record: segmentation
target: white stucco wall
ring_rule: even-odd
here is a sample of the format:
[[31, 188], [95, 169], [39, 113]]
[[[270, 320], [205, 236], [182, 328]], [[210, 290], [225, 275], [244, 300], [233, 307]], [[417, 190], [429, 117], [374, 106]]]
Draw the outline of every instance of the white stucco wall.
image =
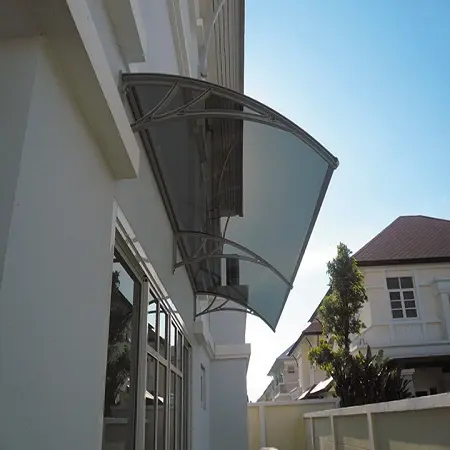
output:
[[247, 393], [246, 384], [247, 362], [245, 359], [225, 359], [211, 362], [210, 415], [211, 430], [210, 439], [210, 448], [216, 450], [227, 450], [235, 448], [241, 450], [246, 450], [248, 446], [247, 413]]
[[[15, 119], [18, 126], [26, 126], [22, 155], [0, 293], [0, 384], [2, 388], [2, 401], [9, 408], [2, 408], [0, 415], [0, 440], [11, 450], [33, 449], [42, 450], [101, 448], [102, 418], [112, 256], [110, 244], [111, 240], [113, 205], [113, 182], [98, 150], [64, 83], [50, 63], [41, 46], [35, 41], [23, 45], [30, 59], [37, 59], [29, 113]], [[24, 82], [18, 77], [9, 79], [9, 90], [19, 93]]]
[[[210, 445], [210, 418], [212, 405], [210, 392], [211, 386], [211, 365], [210, 360], [204, 348], [197, 344], [193, 346], [192, 365], [192, 417], [192, 449], [207, 450], [211, 449]], [[201, 400], [201, 367], [204, 366], [206, 378], [206, 407], [203, 408]]]
[[167, 1], [153, 0], [140, 0], [140, 7], [142, 16], [142, 20], [145, 24], [146, 34], [146, 48], [147, 52], [146, 57], [146, 62], [133, 64], [130, 65], [131, 70], [137, 72], [158, 72], [176, 74], [180, 73], [171, 25]]
[[[0, 40], [0, 59], [2, 63], [2, 69], [0, 73], [0, 96], [3, 104], [9, 106], [0, 108], [0, 134], [1, 138], [0, 151], [0, 256], [0, 287], [3, 273], [3, 266], [10, 226], [17, 180], [19, 173], [21, 157], [27, 122], [26, 118], [29, 111], [37, 59], [34, 46], [28, 40]], [[12, 87], [11, 80], [15, 80]]]
[[231, 312], [223, 311], [210, 314], [209, 317], [209, 323], [210, 331], [214, 339], [217, 344], [244, 344], [245, 340], [246, 314], [239, 312]]

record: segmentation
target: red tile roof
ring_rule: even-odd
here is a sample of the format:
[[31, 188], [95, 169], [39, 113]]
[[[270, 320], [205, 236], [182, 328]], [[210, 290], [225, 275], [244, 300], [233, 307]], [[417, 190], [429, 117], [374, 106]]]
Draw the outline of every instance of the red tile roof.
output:
[[304, 329], [299, 337], [294, 343], [288, 350], [288, 355], [291, 356], [294, 350], [300, 342], [301, 341], [303, 337], [310, 335], [321, 335], [322, 333], [322, 326], [320, 322], [314, 317], [313, 316], [311, 323]]
[[450, 260], [450, 220], [441, 219], [422, 216], [400, 216], [393, 222], [353, 255], [361, 266], [388, 264], [399, 264], [406, 262], [426, 262], [431, 259], [436, 262]]
[[321, 323], [317, 320], [313, 320], [308, 327], [304, 329], [301, 335], [304, 336], [308, 335], [312, 335], [321, 334], [322, 332], [322, 327]]

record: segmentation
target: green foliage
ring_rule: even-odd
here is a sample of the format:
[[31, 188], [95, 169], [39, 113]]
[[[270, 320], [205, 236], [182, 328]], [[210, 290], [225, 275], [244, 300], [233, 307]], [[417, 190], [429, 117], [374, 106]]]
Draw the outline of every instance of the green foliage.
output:
[[[330, 294], [325, 298], [319, 311], [324, 333], [330, 340], [321, 340], [318, 346], [310, 350], [309, 359], [334, 379], [336, 395], [340, 398], [342, 407], [402, 399], [410, 396], [407, 382], [401, 379], [399, 370], [390, 366], [389, 361], [384, 358], [382, 351], [373, 356], [369, 346], [366, 354], [351, 355], [350, 350], [351, 336], [359, 334], [365, 326], [360, 319], [359, 312], [367, 298], [365, 293], [363, 276], [348, 247], [341, 243], [338, 247], [337, 255], [327, 266], [327, 272], [330, 278]], [[331, 342], [336, 343], [336, 349]]]
[[351, 252], [347, 246], [341, 243], [337, 248], [337, 257], [327, 264], [327, 274], [329, 275], [331, 292], [324, 300], [320, 310], [320, 314], [325, 334], [335, 339], [337, 345], [347, 351], [349, 350], [350, 342], [350, 336], [353, 334], [359, 334], [364, 326], [360, 319], [358, 314], [360, 310], [367, 298], [365, 293], [363, 276], [357, 265], [356, 260], [351, 256]]

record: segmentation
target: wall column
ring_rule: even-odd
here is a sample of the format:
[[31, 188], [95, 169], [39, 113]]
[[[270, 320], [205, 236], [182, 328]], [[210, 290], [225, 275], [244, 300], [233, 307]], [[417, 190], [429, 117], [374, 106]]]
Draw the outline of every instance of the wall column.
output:
[[18, 178], [29, 114], [33, 88], [37, 67], [39, 39], [1, 39], [0, 44], [0, 60], [2, 69], [0, 73], [0, 97], [2, 101], [0, 109], [0, 133], [2, 141], [0, 152], [0, 245], [0, 287], [3, 275], [4, 260], [8, 243], [9, 232]]

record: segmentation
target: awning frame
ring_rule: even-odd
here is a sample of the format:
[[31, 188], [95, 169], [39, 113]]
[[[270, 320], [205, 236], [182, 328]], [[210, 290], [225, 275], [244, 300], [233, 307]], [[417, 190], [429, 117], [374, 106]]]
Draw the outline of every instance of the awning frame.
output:
[[[163, 113], [157, 113], [174, 98], [181, 88], [189, 88], [198, 92], [199, 80], [176, 75], [160, 74], [122, 73], [122, 79], [121, 90], [126, 93], [128, 88], [133, 85], [143, 86], [147, 85], [154, 86], [158, 84], [165, 85], [171, 78], [174, 82], [166, 94], [154, 108], [146, 113], [139, 119], [131, 123], [132, 131], [137, 132], [147, 128], [152, 124], [168, 120], [218, 118], [238, 119], [256, 122], [271, 126], [291, 133], [307, 143], [335, 169], [339, 166], [338, 160], [316, 140], [294, 123], [272, 109], [255, 100], [245, 96], [245, 106], [251, 109], [254, 113], [249, 113], [245, 111], [215, 110], [189, 110], [194, 106], [213, 95], [241, 104], [244, 96], [227, 88], [204, 81], [200, 81], [204, 87], [196, 97], [182, 106]], [[150, 75], [146, 81], [145, 75]]]
[[[121, 90], [127, 98], [135, 119], [131, 124], [132, 130], [140, 134], [173, 229], [173, 272], [180, 267], [186, 267], [191, 284], [196, 295], [206, 296], [212, 300], [206, 309], [197, 312], [197, 302], [194, 302], [194, 317], [221, 310], [242, 311], [256, 315], [274, 330], [274, 326], [258, 313], [246, 304], [239, 303], [238, 298], [221, 293], [198, 289], [194, 275], [190, 268], [195, 263], [217, 259], [235, 259], [252, 263], [265, 267], [283, 281], [287, 288], [285, 297], [282, 303], [283, 308], [290, 291], [320, 208], [333, 171], [338, 165], [338, 160], [311, 136], [295, 124], [275, 111], [257, 101], [229, 89], [200, 80], [175, 75], [159, 74], [123, 73], [121, 79]], [[239, 243], [225, 237], [225, 232], [219, 236], [198, 231], [181, 229], [157, 158], [149, 131], [150, 126], [169, 121], [190, 120], [196, 121], [202, 119], [234, 119], [259, 123], [290, 133], [305, 143], [328, 163], [328, 169], [303, 246], [299, 250], [299, 257], [291, 280], [285, 277], [276, 267], [256, 253]], [[161, 85], [167, 88], [169, 82], [171, 85], [158, 103], [148, 111], [142, 111], [137, 97], [129, 92], [134, 86], [153, 86]], [[242, 106], [242, 110], [232, 109], [206, 109], [203, 102], [213, 95]], [[182, 89], [190, 89], [195, 95], [191, 100], [180, 106], [166, 110], [169, 104]], [[182, 237], [188, 235], [201, 237], [201, 243], [197, 251], [189, 253]], [[219, 243], [215, 250], [199, 255], [206, 241], [215, 241]], [[242, 251], [245, 255], [220, 253], [225, 244]], [[223, 165], [223, 171], [235, 144], [232, 144]], [[213, 306], [218, 298], [225, 299], [219, 306]], [[221, 174], [217, 191], [220, 192]], [[228, 306], [230, 301], [238, 306]], [[181, 257], [181, 262], [177, 258], [178, 252]]]
[[[210, 258], [229, 259], [237, 259], [258, 264], [270, 270], [284, 282], [288, 287], [292, 288], [293, 284], [271, 264], [263, 258], [243, 245], [222, 236], [217, 236], [196, 231], [191, 231], [185, 230], [174, 234], [174, 246], [176, 247], [180, 236], [187, 235], [194, 235], [202, 237], [205, 241], [211, 239], [219, 242], [222, 244], [226, 244], [234, 247], [248, 254], [249, 256], [234, 254], [217, 254], [210, 252], [198, 257], [190, 258], [178, 262], [174, 259], [173, 270], [173, 274], [178, 267], [185, 266]], [[174, 252], [174, 253], [176, 257], [176, 252]]]

